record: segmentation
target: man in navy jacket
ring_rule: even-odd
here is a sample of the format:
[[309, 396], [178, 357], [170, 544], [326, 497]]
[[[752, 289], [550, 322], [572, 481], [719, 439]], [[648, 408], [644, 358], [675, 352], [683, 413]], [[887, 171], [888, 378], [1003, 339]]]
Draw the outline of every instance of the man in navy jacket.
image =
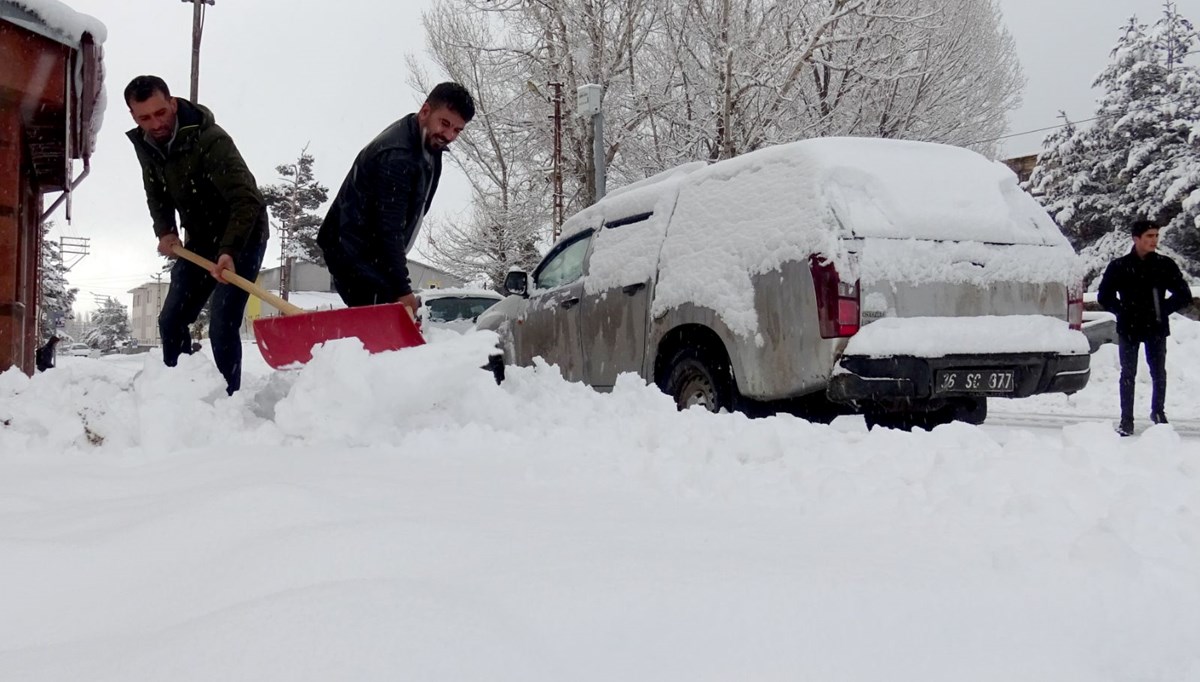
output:
[[435, 194], [441, 171], [441, 155], [474, 116], [474, 101], [466, 89], [455, 82], [441, 83], [431, 91], [419, 111], [394, 122], [366, 146], [356, 158], [320, 228], [318, 241], [338, 292], [348, 307], [400, 302], [415, 311], [418, 304], [410, 283], [406, 254], [412, 247]]
[[1191, 291], [1177, 264], [1169, 257], [1156, 253], [1159, 231], [1153, 223], [1141, 219], [1132, 224], [1133, 247], [1129, 253], [1112, 261], [1103, 275], [1098, 294], [1098, 301], [1102, 307], [1116, 315], [1121, 369], [1119, 385], [1121, 416], [1118, 432], [1125, 436], [1133, 434], [1133, 409], [1138, 347], [1143, 344], [1152, 380], [1151, 422], [1167, 423], [1164, 410], [1166, 383], [1166, 338], [1170, 333], [1168, 316], [1193, 303]]

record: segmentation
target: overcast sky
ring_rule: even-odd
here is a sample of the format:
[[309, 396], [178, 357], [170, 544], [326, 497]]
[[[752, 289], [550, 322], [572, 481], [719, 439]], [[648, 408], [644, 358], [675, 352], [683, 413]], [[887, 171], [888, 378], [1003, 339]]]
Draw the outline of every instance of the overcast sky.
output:
[[[295, 159], [306, 143], [316, 159], [316, 176], [335, 193], [356, 153], [386, 125], [417, 108], [422, 98], [408, 86], [404, 54], [425, 52], [420, 13], [432, 0], [340, 0], [335, 3], [299, 2], [292, 0], [219, 0], [206, 11], [199, 98], [232, 136], [260, 184], [276, 182], [275, 166]], [[127, 291], [149, 280], [161, 268], [132, 146], [124, 134], [133, 124], [121, 99], [124, 86], [134, 75], [150, 73], [164, 77], [176, 95], [188, 96], [192, 8], [178, 0], [65, 0], [71, 7], [100, 19], [108, 28], [105, 56], [109, 104], [90, 174], [74, 196], [73, 222], [67, 225], [61, 208], [53, 217], [59, 234], [91, 238], [91, 253], [70, 272], [69, 282], [80, 289], [76, 310], [94, 309], [93, 296], [113, 295], [129, 305]], [[999, 0], [1028, 80], [1022, 107], [1013, 114], [1010, 131], [1017, 132], [1055, 125], [1059, 109], [1078, 120], [1093, 115], [1095, 96], [1089, 85], [1103, 68], [1120, 29], [1131, 14], [1150, 22], [1160, 13], [1161, 0]], [[465, 179], [449, 163], [432, 212], [449, 218], [465, 210], [468, 196]], [[1044, 133], [1012, 137], [1005, 146], [1008, 156], [1038, 151]], [[278, 263], [278, 241], [273, 237], [265, 267]]]

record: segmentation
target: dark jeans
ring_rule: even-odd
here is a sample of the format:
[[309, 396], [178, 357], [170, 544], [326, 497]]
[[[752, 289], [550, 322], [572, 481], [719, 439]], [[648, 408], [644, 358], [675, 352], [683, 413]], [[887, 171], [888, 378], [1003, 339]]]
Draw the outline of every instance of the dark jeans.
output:
[[1137, 355], [1139, 345], [1145, 344], [1145, 354], [1152, 381], [1151, 413], [1163, 412], [1167, 380], [1165, 363], [1166, 353], [1166, 337], [1156, 337], [1144, 340], [1136, 340], [1124, 335], [1119, 335], [1118, 342], [1121, 369], [1119, 385], [1120, 393], [1121, 419], [1133, 419], [1133, 413], [1136, 377], [1138, 364]]
[[[171, 281], [168, 293], [159, 316], [159, 325], [165, 365], [175, 367], [181, 353], [192, 353], [192, 341], [188, 326], [196, 321], [206, 302], [211, 298], [209, 332], [216, 364], [227, 383], [227, 392], [231, 395], [240, 388], [242, 353], [240, 330], [248, 297], [247, 293], [230, 284], [219, 284], [205, 269], [179, 258], [171, 268]], [[237, 274], [253, 282], [259, 273], [266, 248], [265, 242], [254, 246], [248, 246], [234, 258], [234, 268]], [[211, 260], [216, 260], [216, 247], [194, 247], [190, 244], [186, 247]]]

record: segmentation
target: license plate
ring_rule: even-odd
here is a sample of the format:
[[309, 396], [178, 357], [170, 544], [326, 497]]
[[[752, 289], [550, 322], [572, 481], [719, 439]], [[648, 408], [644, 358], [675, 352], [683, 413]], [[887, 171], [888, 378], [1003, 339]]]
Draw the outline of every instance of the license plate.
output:
[[1015, 371], [1008, 370], [974, 369], [976, 370], [942, 370], [937, 372], [935, 378], [935, 391], [939, 393], [1005, 393], [1012, 392], [1015, 387]]

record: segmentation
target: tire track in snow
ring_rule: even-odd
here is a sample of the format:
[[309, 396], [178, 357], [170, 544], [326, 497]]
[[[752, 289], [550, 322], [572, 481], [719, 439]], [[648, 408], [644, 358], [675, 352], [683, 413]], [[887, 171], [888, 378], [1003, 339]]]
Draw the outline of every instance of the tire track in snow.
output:
[[[987, 426], [1025, 426], [1035, 428], [1061, 428], [1081, 423], [1098, 422], [1115, 426], [1118, 420], [1116, 416], [1111, 414], [1072, 414], [1001, 412], [989, 411], [985, 424]], [[1200, 419], [1171, 419], [1170, 424], [1179, 436], [1190, 438], [1200, 438]], [[1148, 418], [1137, 420], [1136, 424], [1139, 434], [1150, 425]]]

